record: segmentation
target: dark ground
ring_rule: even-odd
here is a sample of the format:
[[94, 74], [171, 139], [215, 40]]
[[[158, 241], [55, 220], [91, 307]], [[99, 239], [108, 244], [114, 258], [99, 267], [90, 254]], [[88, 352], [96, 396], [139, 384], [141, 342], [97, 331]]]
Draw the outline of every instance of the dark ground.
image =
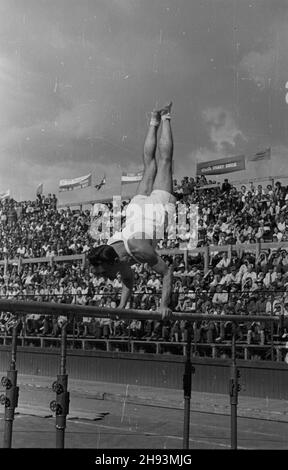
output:
[[[70, 407], [65, 434], [65, 449], [183, 449], [183, 392], [178, 390], [139, 387], [126, 384], [99, 383], [73, 380], [68, 383], [70, 394]], [[12, 448], [51, 449], [56, 447], [55, 417], [49, 409], [49, 403], [56, 398], [51, 386], [55, 378], [19, 375], [18, 382], [20, 388], [19, 403], [14, 420]], [[243, 397], [240, 393], [238, 412], [238, 449], [288, 449], [288, 407], [286, 401]], [[190, 432], [189, 449], [229, 449], [231, 444], [230, 429], [230, 396], [193, 392], [191, 400]], [[2, 407], [0, 417], [0, 446], [3, 446], [4, 414], [4, 407]]]

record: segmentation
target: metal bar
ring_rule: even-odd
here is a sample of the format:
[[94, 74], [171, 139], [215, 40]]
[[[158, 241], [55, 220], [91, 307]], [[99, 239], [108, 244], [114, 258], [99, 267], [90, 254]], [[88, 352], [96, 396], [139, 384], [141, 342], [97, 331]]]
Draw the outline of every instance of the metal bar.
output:
[[67, 344], [67, 322], [62, 326], [61, 333], [60, 367], [59, 373], [57, 376], [57, 380], [52, 384], [52, 388], [56, 395], [56, 399], [50, 403], [50, 409], [56, 413], [56, 448], [64, 448], [65, 439], [66, 419], [69, 412], [69, 405], [70, 395], [68, 391], [68, 376], [66, 372]]
[[[113, 309], [91, 306], [81, 306], [73, 304], [60, 304], [49, 302], [18, 301], [5, 299], [0, 301], [0, 311], [14, 312], [15, 314], [28, 313], [34, 313], [47, 314], [52, 316], [56, 316], [60, 314], [69, 315], [75, 314], [101, 318], [114, 318], [139, 319], [146, 319], [161, 320], [162, 316], [160, 312], [154, 312], [142, 310], [130, 309]], [[217, 321], [248, 322], [256, 321], [271, 322], [271, 321], [280, 322], [279, 316], [257, 315], [218, 315]], [[173, 312], [169, 320], [185, 320], [189, 321], [202, 320], [211, 320], [216, 321], [215, 315], [211, 314], [183, 313]]]
[[60, 374], [66, 374], [66, 370], [67, 346], [67, 323], [65, 322], [62, 327], [61, 332], [61, 340], [60, 367]]
[[187, 339], [186, 356], [185, 369], [183, 377], [184, 404], [184, 416], [183, 439], [183, 449], [189, 449], [189, 444], [190, 422], [190, 410], [192, 378], [192, 373], [195, 371], [191, 363], [191, 343], [192, 331], [191, 331], [193, 327], [191, 322], [189, 322], [187, 330]]
[[62, 410], [61, 414], [56, 414], [56, 448], [64, 448], [65, 436], [66, 421], [66, 417], [68, 413], [69, 399], [69, 394], [67, 394], [68, 379], [68, 375], [66, 373], [66, 364], [67, 342], [67, 325], [66, 323], [62, 326], [61, 335], [61, 346], [60, 369], [60, 374], [58, 377], [58, 383], [60, 382], [63, 387], [63, 395], [59, 397], [62, 405]]
[[197, 325], [196, 321], [193, 322], [193, 326], [194, 342], [194, 355], [196, 356], [198, 355], [197, 344]]
[[[274, 360], [274, 325], [273, 321], [271, 321], [270, 326], [270, 333], [271, 337], [270, 346], [271, 362], [272, 361]], [[271, 316], [273, 316], [274, 312], [274, 301], [275, 299], [274, 294], [272, 291], [271, 298]]]
[[231, 416], [231, 449], [237, 449], [237, 416], [238, 394], [239, 390], [238, 379], [239, 375], [236, 363], [236, 325], [237, 324], [233, 323], [232, 330], [232, 334], [231, 357], [231, 366], [230, 371], [231, 369], [230, 386], [230, 394]]

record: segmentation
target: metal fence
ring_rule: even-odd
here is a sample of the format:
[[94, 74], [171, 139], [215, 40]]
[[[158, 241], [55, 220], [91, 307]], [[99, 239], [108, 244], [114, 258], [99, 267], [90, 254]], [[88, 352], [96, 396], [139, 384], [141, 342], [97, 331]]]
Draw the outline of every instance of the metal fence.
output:
[[[12, 312], [17, 315], [18, 319], [13, 327], [10, 367], [6, 376], [1, 378], [1, 384], [7, 391], [0, 396], [0, 403], [5, 406], [4, 429], [4, 435], [3, 448], [12, 448], [12, 435], [15, 410], [18, 406], [19, 390], [17, 383], [16, 354], [17, 350], [17, 339], [21, 314], [36, 313], [47, 314], [56, 316], [62, 314], [67, 315], [68, 319], [72, 315], [117, 319], [132, 319], [143, 320], [148, 319], [161, 320], [161, 314], [157, 312], [127, 309], [114, 309], [51, 303], [0, 300], [0, 310]], [[56, 414], [56, 448], [64, 448], [65, 439], [66, 419], [69, 412], [69, 405], [68, 376], [66, 368], [67, 346], [67, 337], [66, 324], [63, 324], [61, 332], [61, 342], [59, 364], [59, 373], [56, 380], [51, 386], [57, 397], [50, 404], [50, 409]], [[241, 315], [222, 315], [217, 320], [222, 322], [231, 321], [233, 326], [231, 344], [231, 358], [229, 388], [231, 415], [231, 449], [237, 449], [237, 417], [238, 395], [241, 389], [239, 380], [240, 376], [236, 358], [236, 337], [237, 323], [256, 321], [280, 323], [281, 318], [274, 316], [259, 315], [246, 318]], [[189, 322], [188, 327], [183, 376], [184, 409], [183, 432], [183, 449], [189, 449], [190, 418], [190, 406], [192, 386], [192, 375], [195, 371], [191, 358], [192, 340], [191, 342], [193, 321], [203, 320], [203, 314], [179, 313], [173, 313], [170, 320], [185, 320]], [[207, 320], [215, 320], [215, 315], [204, 315]]]
[[[179, 256], [183, 257], [183, 261], [187, 269], [187, 267], [189, 256], [197, 254], [201, 255], [203, 258], [203, 270], [206, 275], [209, 268], [211, 258], [216, 254], [225, 252], [228, 254], [228, 258], [231, 258], [233, 252], [240, 256], [245, 252], [250, 252], [255, 254], [256, 260], [262, 250], [273, 250], [288, 249], [288, 242], [274, 242], [261, 242], [250, 244], [245, 243], [232, 245], [208, 245], [192, 249], [184, 248], [162, 248], [156, 250], [159, 255], [172, 257]], [[24, 258], [20, 256], [14, 259], [9, 259], [7, 258], [0, 260], [0, 266], [4, 266], [4, 273], [7, 270], [9, 265], [17, 266], [18, 272], [20, 272], [24, 264], [32, 264], [47, 263], [53, 266], [53, 263], [80, 262], [82, 267], [85, 267], [86, 261], [86, 253], [81, 254], [58, 256], [53, 256], [38, 258]]]

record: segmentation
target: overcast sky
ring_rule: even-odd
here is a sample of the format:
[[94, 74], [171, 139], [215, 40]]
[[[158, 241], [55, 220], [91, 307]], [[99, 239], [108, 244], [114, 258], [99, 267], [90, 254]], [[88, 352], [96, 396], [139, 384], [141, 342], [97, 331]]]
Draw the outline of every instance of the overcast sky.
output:
[[44, 182], [44, 192], [58, 192], [59, 180], [85, 175], [91, 171], [96, 182], [105, 171], [109, 178], [123, 171], [140, 170], [142, 146], [147, 126], [147, 116], [153, 107], [173, 99], [173, 127], [175, 142], [175, 174], [195, 174], [195, 162], [244, 153], [249, 154], [272, 146], [271, 168], [264, 164], [249, 164], [249, 176], [264, 172], [288, 175], [288, 141], [287, 124], [288, 106], [285, 101], [285, 85], [288, 80], [288, 0], [46, 0], [0, 0], [0, 166], [0, 192], [10, 188], [14, 198], [34, 198], [37, 184]]

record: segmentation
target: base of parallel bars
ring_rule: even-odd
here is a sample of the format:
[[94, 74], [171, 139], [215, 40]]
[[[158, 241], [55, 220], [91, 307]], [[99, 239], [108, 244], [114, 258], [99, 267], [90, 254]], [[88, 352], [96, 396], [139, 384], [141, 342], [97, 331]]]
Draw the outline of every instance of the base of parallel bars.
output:
[[240, 372], [238, 368], [232, 365], [232, 376], [230, 379], [230, 397], [231, 419], [231, 449], [237, 449], [237, 417], [238, 397], [239, 392], [241, 389], [241, 385], [237, 382], [240, 376]]
[[13, 419], [5, 420], [4, 425], [4, 433], [3, 448], [9, 448], [9, 450], [12, 446], [12, 441], [13, 423]]
[[18, 406], [19, 388], [17, 385], [17, 370], [13, 369], [7, 370], [7, 376], [2, 377], [1, 382], [2, 386], [6, 388], [6, 393], [1, 395], [1, 403], [5, 406], [4, 423], [4, 433], [3, 448], [11, 448], [12, 440], [13, 425], [15, 410]]
[[186, 397], [184, 403], [184, 424], [183, 443], [183, 449], [189, 449], [189, 445], [190, 427], [190, 410], [191, 398]]
[[65, 423], [63, 426], [56, 423], [56, 448], [59, 448], [64, 449], [65, 438], [65, 434], [66, 422]]
[[237, 404], [233, 403], [233, 405], [231, 402], [231, 449], [236, 450], [237, 448]]

